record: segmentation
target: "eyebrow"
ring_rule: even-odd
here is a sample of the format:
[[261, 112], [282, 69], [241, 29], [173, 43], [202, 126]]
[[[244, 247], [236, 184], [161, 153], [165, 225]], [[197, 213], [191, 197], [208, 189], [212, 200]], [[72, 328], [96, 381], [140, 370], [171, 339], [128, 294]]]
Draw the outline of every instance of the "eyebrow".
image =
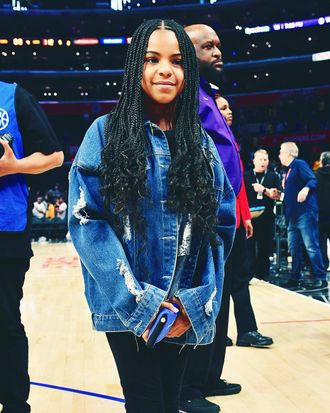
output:
[[[160, 53], [155, 51], [149, 50], [148, 51], [147, 49], [146, 54], [148, 53], [152, 53], [155, 54], [159, 56], [162, 54]], [[180, 51], [179, 53], [174, 53], [170, 56], [181, 56], [181, 55]]]
[[214, 43], [217, 47], [220, 46], [221, 46], [221, 42], [220, 41], [218, 42], [214, 40], [210, 39], [205, 40], [202, 44], [203, 45], [207, 45], [205, 44], [211, 43], [213, 45]]

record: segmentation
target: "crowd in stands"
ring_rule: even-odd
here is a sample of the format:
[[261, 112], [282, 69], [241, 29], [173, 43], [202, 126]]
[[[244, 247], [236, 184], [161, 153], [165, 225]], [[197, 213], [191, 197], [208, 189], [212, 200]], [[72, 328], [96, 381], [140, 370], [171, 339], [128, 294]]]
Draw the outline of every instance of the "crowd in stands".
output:
[[260, 137], [266, 135], [274, 135], [286, 133], [291, 133], [312, 132], [326, 130], [330, 130], [330, 120], [329, 116], [330, 106], [330, 95], [321, 96], [311, 95], [299, 95], [291, 96], [282, 100], [276, 104], [241, 108], [236, 108], [235, 113], [238, 120], [236, 123], [240, 129], [239, 132], [242, 136], [253, 134]]
[[43, 196], [40, 192], [36, 194], [36, 199], [33, 204], [32, 215], [32, 235], [35, 240], [45, 241], [48, 240], [64, 240], [67, 233], [67, 194], [60, 189], [60, 185], [56, 183], [53, 189], [49, 189]]

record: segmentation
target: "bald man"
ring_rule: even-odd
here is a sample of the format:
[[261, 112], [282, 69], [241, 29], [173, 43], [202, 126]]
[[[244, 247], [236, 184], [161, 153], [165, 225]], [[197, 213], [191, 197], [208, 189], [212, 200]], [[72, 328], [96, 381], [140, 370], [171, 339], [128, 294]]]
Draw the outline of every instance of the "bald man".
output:
[[[197, 24], [184, 28], [194, 44], [199, 64], [200, 74], [200, 81], [199, 98], [200, 104], [199, 115], [204, 128], [214, 141], [226, 171], [237, 197], [236, 220], [237, 218], [235, 241], [237, 245], [236, 251], [242, 250], [239, 245], [239, 239], [243, 242], [252, 235], [253, 231], [248, 204], [243, 202], [245, 190], [242, 186], [242, 173], [241, 162], [237, 143], [231, 130], [225, 119], [220, 113], [215, 100], [215, 93], [219, 94], [218, 88], [222, 79], [223, 63], [219, 37], [210, 26]], [[218, 405], [209, 401], [204, 397], [235, 394], [240, 392], [241, 388], [240, 384], [230, 383], [220, 379], [224, 363], [226, 347], [231, 286], [233, 254], [230, 254], [226, 264], [222, 300], [217, 325], [215, 340], [211, 345], [198, 347], [190, 354], [183, 382], [180, 405], [181, 410], [188, 413], [217, 413], [221, 410]], [[248, 293], [248, 287], [243, 290]], [[242, 261], [239, 257], [237, 263]]]
[[240, 157], [236, 141], [234, 136], [224, 117], [220, 114], [214, 99], [215, 93], [218, 93], [218, 87], [221, 81], [223, 70], [222, 54], [220, 50], [220, 42], [219, 38], [213, 29], [206, 25], [198, 25], [187, 26], [185, 29], [194, 44], [199, 64], [200, 77], [200, 105], [199, 114], [204, 128], [213, 139], [218, 150], [221, 154], [221, 158], [230, 181], [236, 194], [240, 192], [242, 181], [242, 173], [240, 165]]

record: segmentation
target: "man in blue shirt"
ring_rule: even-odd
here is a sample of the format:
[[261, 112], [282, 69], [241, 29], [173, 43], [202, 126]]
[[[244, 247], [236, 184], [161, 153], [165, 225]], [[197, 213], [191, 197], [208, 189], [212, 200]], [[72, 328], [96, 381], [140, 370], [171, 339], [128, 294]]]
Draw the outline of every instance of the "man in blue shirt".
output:
[[31, 208], [30, 195], [35, 183], [32, 176], [62, 165], [64, 156], [62, 149], [46, 116], [39, 104], [27, 91], [18, 85], [0, 82], [0, 401], [3, 413], [27, 413], [31, 411], [28, 402], [30, 387], [28, 371], [28, 340], [21, 320], [20, 303], [23, 296], [23, 286], [26, 272], [28, 271], [32, 255], [30, 230], [31, 224]]
[[[285, 286], [294, 288], [300, 285], [306, 288], [320, 288], [327, 287], [326, 274], [319, 245], [318, 218], [318, 206], [316, 189], [317, 187], [317, 180], [312, 170], [305, 161], [298, 159], [298, 146], [293, 142], [285, 142], [281, 146], [279, 157], [282, 164], [287, 170], [283, 183], [285, 194], [284, 198], [285, 214], [288, 230], [288, 245], [293, 260], [291, 277]], [[310, 260], [313, 274], [310, 280], [301, 280], [302, 248], [304, 245]]]

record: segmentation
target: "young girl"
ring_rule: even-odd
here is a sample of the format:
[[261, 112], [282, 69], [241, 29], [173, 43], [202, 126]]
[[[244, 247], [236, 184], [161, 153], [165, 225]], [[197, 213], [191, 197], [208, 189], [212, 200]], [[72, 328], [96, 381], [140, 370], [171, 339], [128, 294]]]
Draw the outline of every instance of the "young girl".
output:
[[[143, 23], [134, 34], [127, 56], [121, 96], [115, 111], [96, 120], [87, 132], [73, 164], [70, 174], [70, 191], [69, 224], [72, 239], [80, 257], [85, 284], [85, 291], [95, 329], [106, 333], [119, 373], [128, 413], [178, 413], [178, 399], [181, 378], [189, 345], [209, 344], [214, 336], [214, 324], [219, 308], [222, 290], [224, 261], [231, 247], [235, 225], [234, 195], [212, 141], [201, 128], [197, 115], [198, 71], [194, 47], [181, 26], [173, 21], [151, 20]], [[159, 309], [165, 307], [176, 312], [173, 302], [180, 307], [176, 321], [165, 339], [152, 350], [145, 346], [151, 325]]]

